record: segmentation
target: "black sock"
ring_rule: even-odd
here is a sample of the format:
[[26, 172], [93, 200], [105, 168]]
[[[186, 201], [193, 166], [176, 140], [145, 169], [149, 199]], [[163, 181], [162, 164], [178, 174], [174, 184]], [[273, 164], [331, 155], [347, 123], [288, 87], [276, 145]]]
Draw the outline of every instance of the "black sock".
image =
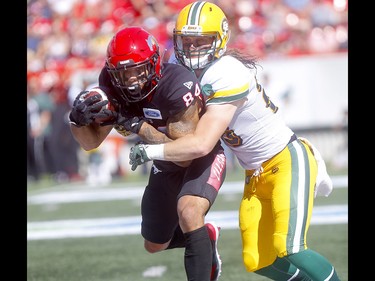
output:
[[178, 225], [175, 231], [170, 243], [166, 249], [181, 248], [185, 247], [186, 243], [186, 239], [179, 225]]
[[187, 275], [189, 281], [201, 281], [210, 280], [212, 263], [212, 245], [208, 233], [206, 226], [204, 226], [196, 230], [186, 233], [185, 234], [186, 241], [185, 256], [185, 268]]

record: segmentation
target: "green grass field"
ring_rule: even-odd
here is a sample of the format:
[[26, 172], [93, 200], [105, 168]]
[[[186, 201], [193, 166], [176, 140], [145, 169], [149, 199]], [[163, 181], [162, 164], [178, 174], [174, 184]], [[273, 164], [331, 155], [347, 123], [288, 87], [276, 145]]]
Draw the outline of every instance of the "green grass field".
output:
[[[143, 248], [143, 239], [139, 234], [105, 236], [81, 237], [58, 239], [45, 239], [27, 240], [27, 280], [32, 281], [132, 281], [159, 280], [167, 281], [186, 280], [183, 264], [183, 249], [175, 249], [149, 255]], [[28, 235], [31, 230], [31, 223], [51, 221], [58, 222], [65, 220], [74, 221], [80, 219], [113, 218], [131, 216], [139, 216], [139, 199], [117, 199], [83, 201], [78, 200], [70, 203], [49, 201], [38, 204], [32, 204], [30, 200], [27, 207]], [[342, 281], [348, 281], [348, 223], [333, 223], [331, 224], [312, 224], [308, 236], [309, 247], [323, 254], [335, 266]], [[240, 234], [238, 229], [230, 229], [222, 228], [219, 243], [219, 249], [223, 262], [221, 281], [257, 281], [268, 280], [255, 274], [246, 272], [242, 263]], [[144, 182], [132, 184], [114, 182], [112, 186], [91, 188], [74, 184], [53, 186], [28, 185], [28, 200], [38, 196], [50, 196], [55, 195], [58, 199], [75, 192], [90, 191], [122, 190], [135, 185], [142, 187]], [[210, 212], [231, 210], [236, 212], [241, 196], [240, 192], [235, 194], [220, 194]], [[315, 206], [344, 205], [348, 204], [348, 188], [336, 188], [328, 198], [317, 197]]]

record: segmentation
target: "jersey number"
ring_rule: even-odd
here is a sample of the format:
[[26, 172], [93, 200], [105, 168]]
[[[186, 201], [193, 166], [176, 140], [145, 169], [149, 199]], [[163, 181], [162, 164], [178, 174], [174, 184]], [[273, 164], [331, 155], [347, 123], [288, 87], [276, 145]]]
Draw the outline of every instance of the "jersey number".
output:
[[198, 83], [196, 83], [195, 86], [195, 91], [194, 95], [190, 92], [189, 92], [183, 96], [183, 100], [184, 100], [186, 107], [187, 107], [194, 101], [195, 97], [199, 97], [201, 93], [201, 90]]
[[[242, 145], [243, 141], [241, 137], [235, 134], [233, 130], [231, 130], [227, 129], [222, 136], [222, 140], [225, 142], [227, 146], [236, 147]], [[260, 84], [256, 83], [257, 91], [262, 93], [263, 100], [265, 101], [266, 107], [271, 109], [274, 114], [278, 111], [278, 107], [275, 105], [273, 103], [270, 99], [266, 94], [263, 88]]]
[[257, 83], [256, 85], [257, 89], [257, 91], [262, 93], [262, 96], [266, 104], [266, 107], [269, 108], [275, 113], [278, 111], [278, 107], [270, 100], [269, 96], [267, 96], [264, 89], [261, 85]]

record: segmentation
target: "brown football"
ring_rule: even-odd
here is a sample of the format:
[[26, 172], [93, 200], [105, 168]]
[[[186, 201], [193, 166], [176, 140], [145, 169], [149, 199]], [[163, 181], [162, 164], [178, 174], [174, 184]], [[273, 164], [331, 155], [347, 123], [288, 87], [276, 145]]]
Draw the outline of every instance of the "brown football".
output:
[[[83, 99], [87, 99], [87, 98], [92, 96], [98, 94], [102, 97], [101, 100], [108, 100], [108, 98], [106, 94], [103, 90], [98, 87], [94, 87], [88, 91], [88, 93], [83, 96]], [[103, 106], [101, 110], [106, 109], [108, 109], [114, 111], [115, 109], [113, 105], [108, 101], [108, 103], [104, 106]], [[110, 120], [112, 118], [96, 118], [95, 121], [96, 123], [100, 123], [105, 122]], [[100, 111], [99, 109], [98, 113]]]

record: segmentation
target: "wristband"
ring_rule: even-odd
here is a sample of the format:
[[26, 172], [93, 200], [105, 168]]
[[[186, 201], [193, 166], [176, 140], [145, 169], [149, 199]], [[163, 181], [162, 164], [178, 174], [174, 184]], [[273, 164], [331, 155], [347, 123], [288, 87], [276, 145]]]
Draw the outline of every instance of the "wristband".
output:
[[165, 160], [164, 153], [164, 144], [157, 144], [155, 145], [145, 145], [144, 149], [145, 149], [147, 156], [150, 160]]
[[134, 117], [138, 119], [135, 119], [140, 121], [137, 122], [135, 122], [130, 125], [130, 129], [132, 130], [129, 130], [135, 133], [138, 134], [140, 130], [143, 123], [145, 122], [147, 122], [143, 119], [138, 120], [140, 119], [138, 117]]
[[73, 121], [69, 121], [69, 125], [70, 124], [78, 128], [83, 127], [79, 125]]

